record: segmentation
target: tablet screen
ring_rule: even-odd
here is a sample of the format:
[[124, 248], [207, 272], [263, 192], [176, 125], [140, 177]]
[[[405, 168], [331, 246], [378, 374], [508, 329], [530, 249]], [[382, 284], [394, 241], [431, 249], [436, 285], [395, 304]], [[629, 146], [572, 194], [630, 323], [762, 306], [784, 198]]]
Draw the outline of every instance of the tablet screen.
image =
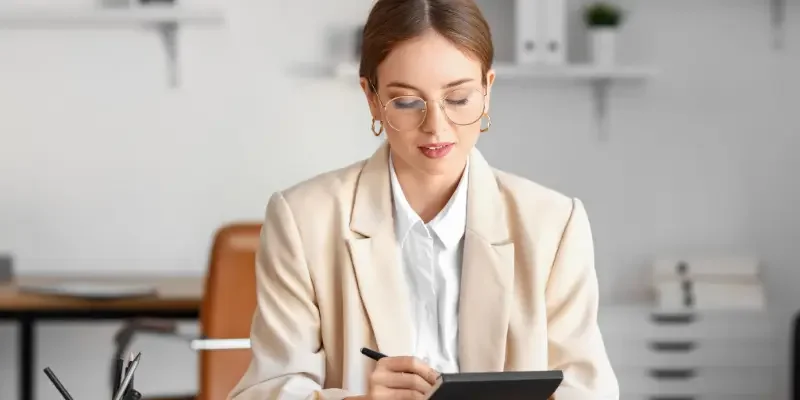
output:
[[443, 374], [440, 378], [431, 394], [427, 398], [431, 400], [458, 400], [462, 399], [481, 400], [546, 400], [552, 396], [563, 380], [563, 371], [537, 371], [515, 372], [499, 372]]

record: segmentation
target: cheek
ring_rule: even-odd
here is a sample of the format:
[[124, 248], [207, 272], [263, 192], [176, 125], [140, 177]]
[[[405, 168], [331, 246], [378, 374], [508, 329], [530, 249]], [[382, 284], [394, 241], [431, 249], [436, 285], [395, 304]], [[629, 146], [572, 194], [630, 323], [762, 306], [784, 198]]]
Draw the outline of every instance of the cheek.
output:
[[480, 135], [480, 125], [476, 125], [472, 126], [462, 126], [457, 128], [456, 133], [460, 147], [464, 148], [468, 151], [475, 145]]
[[386, 127], [386, 135], [387, 139], [392, 147], [401, 152], [407, 151], [406, 149], [416, 146], [416, 140], [415, 140], [418, 136], [413, 132], [400, 132], [396, 131], [390, 127]]

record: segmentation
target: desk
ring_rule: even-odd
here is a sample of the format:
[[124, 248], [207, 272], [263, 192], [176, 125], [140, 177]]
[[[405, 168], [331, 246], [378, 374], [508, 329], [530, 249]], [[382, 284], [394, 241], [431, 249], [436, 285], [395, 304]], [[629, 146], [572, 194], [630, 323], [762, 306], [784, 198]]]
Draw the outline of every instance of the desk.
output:
[[[34, 400], [34, 378], [37, 371], [35, 363], [36, 350], [35, 335], [36, 322], [44, 320], [53, 321], [84, 321], [141, 318], [198, 319], [202, 297], [204, 277], [87, 277], [71, 276], [63, 278], [48, 276], [18, 277], [13, 283], [0, 284], [0, 319], [16, 321], [19, 325], [20, 346], [18, 348], [19, 400]], [[74, 298], [33, 294], [22, 292], [18, 285], [51, 283], [65, 280], [140, 284], [151, 285], [157, 288], [158, 296], [113, 300], [89, 300]]]

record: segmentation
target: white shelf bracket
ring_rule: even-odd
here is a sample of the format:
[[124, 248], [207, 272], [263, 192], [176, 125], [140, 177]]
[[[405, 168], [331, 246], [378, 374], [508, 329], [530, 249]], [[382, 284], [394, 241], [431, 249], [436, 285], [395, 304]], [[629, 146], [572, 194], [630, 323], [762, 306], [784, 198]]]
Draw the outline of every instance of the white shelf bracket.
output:
[[775, 49], [783, 49], [785, 40], [786, 0], [771, 0], [771, 21], [773, 45]]
[[178, 44], [178, 23], [172, 22], [162, 22], [164, 23], [159, 23], [157, 28], [163, 44], [166, 58], [168, 84], [174, 89], [180, 85], [179, 63]]
[[608, 98], [608, 94], [611, 83], [611, 79], [596, 79], [591, 83], [594, 103], [595, 120], [597, 125], [598, 136], [601, 141], [607, 141], [609, 134], [608, 109], [607, 104]]

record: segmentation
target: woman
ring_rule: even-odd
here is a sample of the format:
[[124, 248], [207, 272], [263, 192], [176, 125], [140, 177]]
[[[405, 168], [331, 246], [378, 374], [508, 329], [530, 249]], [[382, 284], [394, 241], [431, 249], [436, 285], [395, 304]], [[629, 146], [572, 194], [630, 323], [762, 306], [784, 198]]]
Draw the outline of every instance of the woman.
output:
[[[273, 195], [268, 204], [257, 265], [258, 305], [252, 325], [252, 364], [230, 397], [236, 400], [303, 399], [422, 399], [440, 372], [560, 369], [566, 377], [555, 396], [556, 400], [618, 399], [617, 385], [597, 324], [598, 291], [590, 226], [582, 203], [518, 177], [491, 168], [474, 146], [481, 132], [488, 129], [490, 92], [495, 75], [491, 69], [493, 50], [489, 27], [472, 0], [376, 0], [364, 30], [360, 79], [373, 117], [372, 133], [386, 136], [388, 142], [367, 160], [319, 176]], [[377, 363], [358, 352], [364, 346], [389, 355]]]

